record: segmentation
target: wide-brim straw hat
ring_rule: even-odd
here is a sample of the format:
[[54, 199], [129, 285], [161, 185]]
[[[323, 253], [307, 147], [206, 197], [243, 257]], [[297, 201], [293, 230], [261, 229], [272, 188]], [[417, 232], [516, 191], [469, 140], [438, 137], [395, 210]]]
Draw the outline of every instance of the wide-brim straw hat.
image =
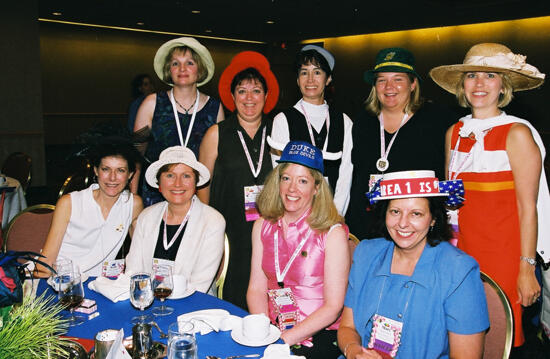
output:
[[192, 150], [183, 146], [175, 146], [164, 149], [161, 153], [158, 160], [152, 163], [147, 169], [145, 176], [147, 183], [154, 188], [158, 188], [157, 174], [160, 168], [168, 164], [184, 164], [199, 172], [199, 177], [197, 181], [197, 187], [201, 186], [206, 183], [207, 183], [210, 178], [210, 173], [206, 166], [205, 166], [197, 160]]
[[164, 76], [164, 68], [166, 61], [166, 57], [171, 50], [176, 47], [186, 46], [194, 50], [196, 54], [200, 57], [203, 64], [204, 64], [207, 75], [205, 79], [197, 84], [197, 86], [201, 86], [209, 82], [214, 75], [215, 65], [211, 55], [207, 48], [201, 44], [195, 39], [191, 37], [181, 37], [169, 41], [160, 46], [155, 55], [154, 60], [154, 68], [155, 72], [159, 78], [168, 85], [173, 86], [172, 83], [165, 81]]
[[450, 65], [446, 65], [433, 68], [429, 73], [434, 82], [447, 91], [456, 95], [457, 87], [461, 79], [462, 74], [466, 72], [487, 72], [506, 73], [509, 77], [512, 83], [513, 91], [521, 91], [536, 88], [542, 85], [546, 76], [535, 67], [526, 63], [526, 56], [515, 54], [507, 47], [501, 44], [495, 43], [482, 43], [473, 46], [467, 53], [462, 64]]
[[218, 86], [219, 95], [224, 106], [231, 112], [235, 111], [235, 105], [231, 91], [231, 83], [236, 75], [240, 72], [248, 68], [255, 68], [264, 78], [267, 85], [267, 96], [262, 113], [268, 114], [274, 108], [278, 100], [279, 94], [279, 87], [278, 82], [273, 72], [271, 71], [269, 62], [265, 56], [255, 51], [243, 51], [234, 56], [231, 62], [221, 75]]

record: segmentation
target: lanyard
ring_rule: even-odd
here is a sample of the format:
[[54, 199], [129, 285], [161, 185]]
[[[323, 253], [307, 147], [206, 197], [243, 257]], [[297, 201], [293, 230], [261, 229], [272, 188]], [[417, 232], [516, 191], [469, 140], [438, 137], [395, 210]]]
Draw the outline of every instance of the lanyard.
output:
[[189, 126], [186, 137], [185, 142], [183, 140], [182, 134], [181, 127], [178, 114], [173, 93], [173, 88], [170, 92], [169, 98], [172, 105], [174, 116], [175, 121], [177, 126], [178, 134], [181, 146], [185, 146], [186, 147], [190, 137], [192, 128], [194, 123], [198, 107], [200, 95], [199, 97], [199, 91], [197, 88], [197, 93], [195, 103], [193, 107], [193, 112], [191, 116], [191, 120]]
[[262, 165], [265, 145], [266, 131], [267, 126], [264, 126], [262, 134], [262, 139], [260, 151], [260, 155], [257, 169], [254, 169], [254, 166], [248, 149], [244, 140], [244, 138], [241, 131], [237, 130], [244, 151], [247, 158], [250, 169], [255, 179], [256, 178], [257, 178], [260, 172]]
[[[403, 321], [404, 323], [404, 317], [407, 311], [410, 299], [411, 299], [415, 286], [416, 283], [412, 281], [408, 283], [412, 283], [412, 287], [409, 293], [409, 295], [405, 304], [403, 312], [400, 317], [398, 313], [399, 320]], [[386, 281], [388, 277], [386, 276], [385, 276], [383, 284], [381, 290], [379, 294], [379, 298], [376, 311], [375, 314], [379, 314], [379, 308], [383, 294], [383, 291], [385, 287]]]
[[[453, 170], [457, 155], [460, 141], [460, 136], [459, 136], [455, 145], [448, 170], [448, 176], [450, 180], [455, 180], [458, 176], [465, 165], [470, 156], [471, 156], [473, 148], [476, 145], [472, 146], [472, 147], [462, 162], [461, 162], [456, 170]], [[454, 172], [454, 176], [450, 176], [452, 172]]]
[[164, 248], [166, 251], [173, 245], [189, 218], [192, 211], [195, 200], [195, 195], [192, 200], [191, 205], [185, 217], [179, 226], [178, 229], [171, 239], [168, 243], [167, 236], [167, 223], [166, 225], [167, 219], [168, 207], [166, 208], [164, 216], [164, 225], [163, 242]]
[[[311, 142], [313, 146], [317, 146], [314, 139], [312, 127], [306, 111], [304, 106], [303, 105], [303, 98], [300, 103], [301, 108], [307, 123], [308, 131], [310, 136]], [[323, 152], [327, 151], [329, 135], [330, 123], [330, 118], [329, 114], [328, 105], [326, 111], [325, 119], [327, 130], [325, 141], [323, 147]]]
[[385, 136], [384, 121], [382, 113], [380, 113], [379, 121], [380, 123], [380, 147], [381, 159], [383, 159], [387, 160], [388, 157], [392, 146], [398, 133], [400, 129], [406, 121], [408, 117], [408, 113], [405, 113], [399, 127], [392, 137], [388, 146], [387, 150], [386, 151], [385, 144]]
[[280, 271], [279, 256], [278, 247], [278, 234], [279, 230], [276, 231], [274, 235], [274, 250], [275, 268], [277, 281], [279, 285], [284, 285], [284, 279], [291, 265], [309, 237], [311, 233], [311, 228], [309, 228], [306, 234], [302, 239], [296, 248], [291, 257], [288, 261], [282, 273]]

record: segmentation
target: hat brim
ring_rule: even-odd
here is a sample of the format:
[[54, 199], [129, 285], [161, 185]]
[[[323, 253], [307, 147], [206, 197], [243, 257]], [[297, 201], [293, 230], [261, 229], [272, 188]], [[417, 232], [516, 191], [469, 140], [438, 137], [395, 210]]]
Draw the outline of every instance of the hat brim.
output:
[[317, 168], [313, 167], [305, 164], [299, 161], [287, 160], [276, 160], [277, 163], [289, 163], [301, 165], [308, 168], [319, 172], [322, 174], [324, 174], [324, 167], [322, 172], [319, 168]]
[[516, 71], [505, 68], [488, 66], [456, 64], [457, 65], [447, 65], [436, 67], [429, 71], [429, 75], [435, 83], [447, 91], [453, 94], [456, 94], [458, 84], [463, 73], [470, 72], [487, 72], [506, 73], [510, 78], [513, 87], [513, 91], [522, 91], [536, 88], [540, 86], [544, 83], [544, 79], [532, 76], [529, 75], [520, 71]]
[[213, 77], [215, 69], [215, 65], [211, 55], [207, 48], [201, 44], [196, 39], [189, 37], [182, 37], [180, 38], [174, 39], [167, 42], [160, 46], [155, 55], [153, 64], [155, 72], [161, 81], [173, 87], [172, 83], [165, 81], [164, 76], [164, 68], [166, 56], [175, 47], [186, 46], [194, 50], [201, 59], [207, 72], [207, 77], [196, 85], [199, 87], [209, 82]]
[[263, 113], [267, 114], [274, 108], [277, 103], [280, 91], [278, 82], [274, 74], [271, 70], [268, 60], [262, 54], [252, 51], [245, 51], [238, 54], [234, 57], [229, 65], [223, 72], [220, 78], [218, 86], [219, 95], [222, 102], [227, 109], [232, 112], [235, 110], [235, 105], [231, 91], [231, 83], [236, 74], [248, 68], [255, 68], [264, 78], [267, 85], [267, 97], [263, 109]]
[[199, 177], [196, 186], [199, 187], [205, 184], [209, 181], [210, 177], [210, 173], [206, 166], [199, 162], [185, 161], [174, 162], [169, 160], [157, 160], [150, 165], [147, 169], [145, 175], [146, 180], [149, 185], [154, 188], [159, 188], [158, 182], [156, 177], [159, 169], [165, 165], [170, 164], [177, 164], [181, 163], [186, 165], [190, 167], [199, 172]]
[[422, 79], [414, 70], [407, 69], [403, 67], [399, 66], [383, 66], [378, 69], [374, 70], [369, 70], [364, 73], [364, 81], [372, 85], [374, 85], [375, 74], [378, 73], [385, 72], [389, 72], [408, 73], [413, 74], [421, 83]]

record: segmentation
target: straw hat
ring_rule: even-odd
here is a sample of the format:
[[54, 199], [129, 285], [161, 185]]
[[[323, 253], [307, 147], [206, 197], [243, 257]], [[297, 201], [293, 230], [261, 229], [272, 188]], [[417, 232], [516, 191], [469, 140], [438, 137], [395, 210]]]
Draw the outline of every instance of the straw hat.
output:
[[181, 163], [186, 165], [199, 172], [199, 177], [197, 180], [197, 187], [201, 186], [210, 180], [210, 173], [206, 166], [197, 161], [193, 151], [186, 147], [182, 146], [174, 146], [165, 149], [161, 153], [158, 160], [152, 163], [147, 169], [145, 176], [147, 183], [154, 188], [158, 188], [157, 174], [160, 168], [167, 164], [177, 164]]
[[235, 105], [231, 91], [231, 83], [236, 75], [240, 72], [248, 68], [255, 68], [264, 78], [267, 85], [267, 98], [263, 110], [264, 115], [268, 113], [275, 107], [278, 100], [279, 94], [279, 87], [278, 82], [273, 72], [271, 71], [269, 62], [265, 56], [255, 51], [243, 51], [234, 56], [227, 68], [223, 72], [220, 78], [218, 86], [219, 95], [225, 107], [232, 112], [235, 110]]
[[515, 54], [506, 46], [496, 43], [482, 43], [473, 46], [467, 53], [462, 64], [440, 66], [432, 69], [429, 73], [430, 77], [442, 88], [451, 93], [456, 94], [456, 88], [460, 79], [462, 74], [466, 72], [490, 72], [505, 73], [510, 77], [513, 87], [513, 91], [521, 91], [536, 88], [542, 85], [546, 76], [535, 67], [526, 63], [526, 56]]
[[197, 84], [197, 86], [201, 86], [209, 82], [214, 75], [215, 65], [210, 53], [206, 47], [201, 44], [195, 39], [191, 37], [181, 37], [169, 41], [163, 44], [157, 51], [154, 58], [154, 69], [157, 75], [162, 81], [171, 86], [174, 85], [164, 80], [164, 68], [166, 57], [171, 50], [176, 47], [186, 46], [194, 50], [197, 55], [201, 58], [207, 72], [207, 76], [204, 80]]

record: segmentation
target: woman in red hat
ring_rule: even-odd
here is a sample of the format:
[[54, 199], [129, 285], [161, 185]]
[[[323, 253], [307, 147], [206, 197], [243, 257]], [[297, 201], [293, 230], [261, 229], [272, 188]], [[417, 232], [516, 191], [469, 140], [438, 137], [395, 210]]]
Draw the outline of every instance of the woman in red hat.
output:
[[226, 218], [226, 233], [230, 242], [231, 254], [223, 298], [246, 309], [246, 292], [250, 270], [251, 244], [251, 234], [253, 221], [259, 217], [255, 205], [255, 198], [260, 190], [265, 178], [272, 168], [266, 136], [271, 132], [271, 122], [265, 115], [273, 109], [278, 99], [279, 90], [278, 83], [267, 59], [258, 52], [246, 51], [236, 55], [220, 77], [219, 91], [223, 104], [233, 113], [224, 121], [211, 127], [207, 132], [201, 144], [199, 160], [213, 173], [210, 185], [199, 191], [199, 198], [219, 211]]

